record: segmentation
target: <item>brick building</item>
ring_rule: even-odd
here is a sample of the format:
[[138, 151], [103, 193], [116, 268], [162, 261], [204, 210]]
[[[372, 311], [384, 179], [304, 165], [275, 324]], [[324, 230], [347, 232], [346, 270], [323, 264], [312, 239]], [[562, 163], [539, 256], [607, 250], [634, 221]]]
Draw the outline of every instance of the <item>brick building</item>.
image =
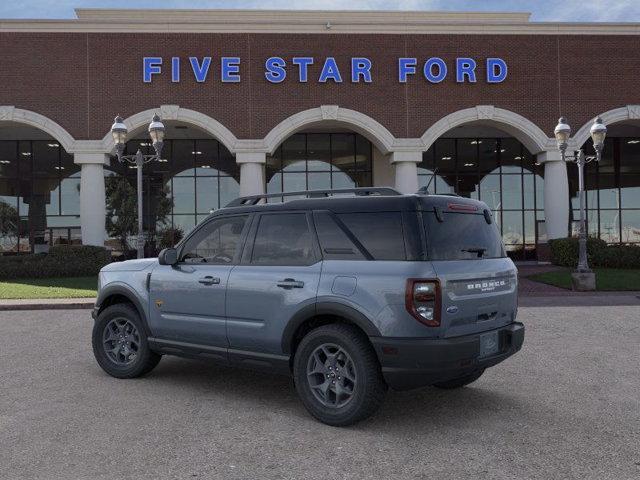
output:
[[[426, 185], [431, 193], [456, 193], [482, 199], [493, 210], [508, 250], [517, 258], [533, 258], [540, 242], [574, 233], [578, 215], [576, 166], [562, 163], [552, 133], [559, 116], [566, 116], [574, 131], [570, 148], [590, 151], [589, 126], [599, 114], [609, 130], [602, 163], [587, 167], [588, 232], [612, 243], [640, 243], [640, 49], [639, 24], [536, 23], [525, 13], [331, 12], [140, 10], [78, 10], [73, 20], [0, 20], [0, 252], [34, 251], [58, 243], [103, 244], [109, 237], [104, 227], [110, 182], [135, 179], [135, 170], [116, 161], [110, 127], [116, 114], [122, 115], [129, 129], [128, 151], [151, 150], [145, 128], [156, 112], [168, 128], [162, 161], [144, 166], [145, 228], [151, 233], [173, 226], [185, 230], [239, 194], [357, 186], [393, 186], [407, 193]], [[170, 213], [157, 216], [157, 199], [170, 198]]]

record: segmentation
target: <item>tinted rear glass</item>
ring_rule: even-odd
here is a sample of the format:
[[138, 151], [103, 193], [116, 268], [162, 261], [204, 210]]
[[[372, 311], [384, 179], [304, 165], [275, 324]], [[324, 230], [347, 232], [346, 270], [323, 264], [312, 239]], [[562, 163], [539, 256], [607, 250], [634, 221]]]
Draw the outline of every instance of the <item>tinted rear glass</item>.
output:
[[406, 260], [406, 255], [402, 222], [402, 217], [400, 212], [378, 212], [376, 213], [357, 213], [339, 214], [338, 217], [370, 254], [376, 260]]
[[430, 260], [459, 260], [485, 258], [499, 258], [505, 256], [500, 236], [495, 221], [488, 225], [483, 214], [448, 212], [442, 212], [442, 222], [438, 221], [434, 212], [427, 212], [423, 214]]

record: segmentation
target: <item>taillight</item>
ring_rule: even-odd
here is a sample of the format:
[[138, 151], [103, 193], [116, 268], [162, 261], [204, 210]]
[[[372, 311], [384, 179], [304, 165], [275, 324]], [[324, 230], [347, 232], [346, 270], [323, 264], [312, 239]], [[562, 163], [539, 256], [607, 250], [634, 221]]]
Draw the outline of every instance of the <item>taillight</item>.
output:
[[438, 280], [431, 280], [409, 279], [407, 282], [405, 298], [407, 311], [420, 322], [431, 327], [436, 327], [440, 325], [440, 286]]

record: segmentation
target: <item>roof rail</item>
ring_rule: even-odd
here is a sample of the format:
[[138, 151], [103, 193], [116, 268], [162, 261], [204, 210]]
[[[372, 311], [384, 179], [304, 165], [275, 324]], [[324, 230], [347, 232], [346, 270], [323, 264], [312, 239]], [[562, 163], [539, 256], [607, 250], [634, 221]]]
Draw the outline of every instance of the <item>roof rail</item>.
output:
[[271, 198], [279, 198], [290, 196], [305, 196], [308, 198], [325, 198], [335, 194], [353, 193], [357, 196], [397, 196], [402, 194], [396, 190], [388, 187], [365, 187], [363, 188], [337, 189], [319, 190], [310, 190], [289, 192], [257, 195], [239, 197], [227, 204], [225, 207], [230, 207], [252, 205], [258, 204], [261, 200], [265, 200]]

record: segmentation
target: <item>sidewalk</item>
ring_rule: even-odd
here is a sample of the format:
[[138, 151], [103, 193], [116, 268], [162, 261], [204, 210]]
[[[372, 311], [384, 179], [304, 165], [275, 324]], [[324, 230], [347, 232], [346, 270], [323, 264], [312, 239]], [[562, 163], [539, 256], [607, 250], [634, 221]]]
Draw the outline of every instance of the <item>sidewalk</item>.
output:
[[68, 298], [64, 299], [18, 299], [0, 300], [0, 311], [33, 310], [89, 309], [92, 309], [96, 298]]

